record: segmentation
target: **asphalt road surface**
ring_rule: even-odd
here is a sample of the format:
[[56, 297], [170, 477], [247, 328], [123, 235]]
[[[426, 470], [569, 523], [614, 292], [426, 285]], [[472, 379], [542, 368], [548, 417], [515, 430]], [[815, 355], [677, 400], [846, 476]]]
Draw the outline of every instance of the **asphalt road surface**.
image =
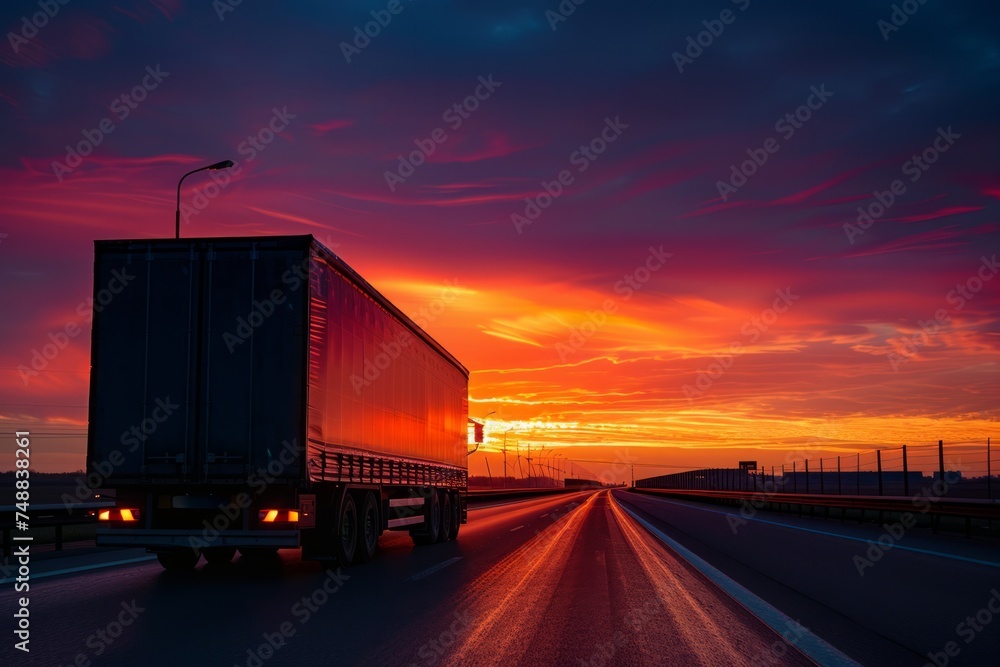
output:
[[[731, 531], [724, 508], [676, 502], [622, 491], [598, 491], [532, 499], [473, 509], [458, 541], [415, 549], [405, 533], [388, 533], [380, 540], [380, 556], [368, 565], [338, 570], [300, 561], [296, 551], [280, 552], [282, 562], [269, 565], [239, 561], [225, 566], [200, 565], [192, 574], [165, 573], [153, 560], [32, 580], [30, 655], [13, 650], [11, 634], [0, 648], [0, 665], [208, 665], [256, 667], [275, 665], [813, 665], [800, 649], [824, 664], [923, 665], [928, 651], [943, 651], [950, 636], [959, 652], [947, 657], [949, 665], [995, 665], [1000, 623], [983, 625], [970, 642], [955, 633], [955, 624], [986, 606], [1000, 570], [987, 564], [990, 553], [964, 560], [896, 549], [860, 577], [850, 559], [865, 543], [850, 539], [876, 529], [772, 514]], [[0, 605], [11, 629], [16, 595], [6, 583], [0, 591]], [[707, 576], [673, 549], [677, 548], [697, 565], [716, 572]], [[769, 603], [787, 615], [760, 613]], [[122, 561], [142, 554], [134, 551], [117, 553]], [[810, 525], [831, 535], [809, 532]]]
[[[585, 492], [474, 509], [457, 542], [415, 549], [405, 534], [389, 533], [382, 538], [380, 558], [366, 566], [337, 570], [299, 561], [297, 551], [281, 552], [283, 563], [266, 567], [238, 561], [222, 568], [202, 564], [194, 573], [178, 576], [149, 561], [34, 580], [31, 584], [31, 653], [16, 652], [8, 638], [0, 651], [1, 664], [62, 665], [189, 665], [514, 664], [752, 664], [761, 657], [773, 657], [771, 664], [809, 664], [768, 627], [675, 556], [611, 502], [608, 492]], [[5, 583], [0, 599], [3, 610], [14, 609], [14, 591]]]

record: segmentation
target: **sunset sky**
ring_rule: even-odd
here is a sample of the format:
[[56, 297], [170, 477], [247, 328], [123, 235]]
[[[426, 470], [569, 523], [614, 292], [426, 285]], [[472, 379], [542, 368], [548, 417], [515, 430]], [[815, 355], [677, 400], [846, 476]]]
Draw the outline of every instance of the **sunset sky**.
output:
[[[0, 425], [35, 433], [35, 466], [46, 471], [84, 467], [90, 337], [86, 301], [92, 292], [93, 239], [164, 237], [173, 234], [174, 188], [184, 171], [227, 158], [239, 164], [221, 189], [206, 172], [185, 181], [183, 237], [312, 233], [415, 319], [470, 369], [470, 414], [488, 418], [491, 451], [508, 431], [508, 443], [563, 449], [595, 475], [617, 460], [640, 464], [643, 476], [694, 466], [728, 466], [748, 457], [770, 466], [790, 459], [944, 440], [982, 444], [997, 435], [1000, 344], [1000, 124], [1000, 13], [993, 2], [926, 2], [896, 28], [887, 2], [584, 3], [564, 17], [557, 2], [311, 2], [303, 3], [150, 1], [70, 2], [36, 30], [25, 28], [39, 4], [18, 0], [0, 9], [7, 36], [0, 48], [0, 252], [4, 305], [0, 326]], [[70, 324], [81, 331], [35, 376], [17, 370]], [[484, 456], [469, 459], [473, 474], [485, 474]], [[13, 437], [0, 442], [6, 470]]]

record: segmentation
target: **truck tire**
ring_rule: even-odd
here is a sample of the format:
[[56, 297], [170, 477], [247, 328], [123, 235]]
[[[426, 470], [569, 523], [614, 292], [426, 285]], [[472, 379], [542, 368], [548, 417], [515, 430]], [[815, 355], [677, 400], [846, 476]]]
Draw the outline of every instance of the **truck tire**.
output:
[[461, 523], [461, 499], [457, 493], [452, 496], [452, 511], [450, 519], [451, 523], [450, 540], [455, 540], [457, 539]]
[[453, 506], [450, 494], [447, 490], [441, 493], [441, 517], [440, 528], [438, 538], [438, 542], [445, 542], [451, 540]]
[[432, 489], [425, 504], [425, 522], [422, 528], [411, 531], [410, 534], [414, 544], [419, 546], [437, 543], [440, 530], [441, 520], [441, 505], [438, 493]]
[[359, 528], [357, 532], [357, 544], [355, 558], [357, 562], [368, 562], [374, 557], [377, 550], [380, 529], [379, 504], [373, 491], [367, 491], [362, 494], [361, 509], [359, 520]]
[[235, 555], [236, 551], [235, 547], [211, 547], [203, 550], [202, 554], [207, 563], [219, 565], [231, 562]]
[[168, 571], [190, 571], [196, 566], [200, 559], [200, 554], [196, 551], [192, 549], [178, 549], [180, 550], [162, 551], [156, 553], [157, 559], [163, 568]]
[[349, 566], [353, 564], [356, 556], [359, 537], [358, 513], [353, 494], [345, 492], [342, 497], [337, 514], [337, 521], [334, 527], [334, 549], [337, 559], [342, 566]]

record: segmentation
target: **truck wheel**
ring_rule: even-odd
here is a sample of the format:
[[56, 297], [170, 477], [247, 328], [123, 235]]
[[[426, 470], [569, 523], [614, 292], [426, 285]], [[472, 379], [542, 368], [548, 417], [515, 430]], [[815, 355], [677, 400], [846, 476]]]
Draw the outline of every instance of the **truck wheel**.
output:
[[349, 566], [354, 562], [358, 541], [358, 514], [354, 496], [350, 493], [344, 493], [338, 513], [338, 520], [334, 527], [334, 546], [337, 559], [342, 566]]
[[200, 559], [200, 554], [196, 551], [192, 549], [181, 549], [183, 550], [163, 551], [156, 553], [157, 559], [164, 569], [170, 571], [188, 571], [194, 568]]
[[451, 505], [452, 505], [452, 510], [450, 519], [451, 523], [450, 539], [455, 540], [457, 539], [461, 523], [461, 501], [458, 494], [454, 494]]
[[444, 542], [451, 539], [452, 518], [453, 508], [450, 494], [446, 491], [441, 493], [441, 517], [440, 528], [438, 538], [438, 542]]
[[358, 562], [368, 562], [373, 558], [377, 550], [380, 527], [378, 505], [375, 492], [368, 491], [363, 494], [359, 524], [356, 558]]
[[423, 527], [410, 532], [411, 537], [415, 545], [421, 546], [431, 544], [437, 542], [441, 523], [441, 505], [438, 493], [432, 489], [426, 501], [425, 519]]
[[235, 547], [211, 547], [203, 550], [203, 555], [207, 563], [212, 564], [225, 564], [231, 562], [235, 555], [236, 551]]

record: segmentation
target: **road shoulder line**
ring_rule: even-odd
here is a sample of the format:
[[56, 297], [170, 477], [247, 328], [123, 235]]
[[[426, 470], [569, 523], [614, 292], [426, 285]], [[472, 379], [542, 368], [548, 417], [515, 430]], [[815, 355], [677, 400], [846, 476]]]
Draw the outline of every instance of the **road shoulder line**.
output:
[[[70, 568], [33, 573], [30, 576], [31, 579], [39, 579], [63, 574], [67, 574], [97, 569], [101, 569], [121, 565], [143, 562], [157, 559], [155, 555], [149, 555], [130, 559], [98, 563]], [[16, 577], [11, 577], [0, 579], [0, 584], [10, 583], [16, 581]]]
[[[781, 611], [753, 593], [641, 517], [611, 494], [610, 494], [617, 505], [643, 527], [741, 605], [778, 635], [794, 646], [810, 659], [820, 665], [842, 667], [860, 667], [860, 664], [799, 624]], [[786, 637], [789, 628], [799, 627], [799, 636], [793, 640]]]
[[[741, 514], [684, 503], [680, 503], [671, 499], [658, 497], [654, 495], [642, 494], [646, 497], [662, 502], [700, 511], [718, 514], [725, 516], [739, 516], [741, 520], [759, 523], [846, 540], [859, 542], [867, 544], [876, 540], [802, 526], [798, 526], [773, 520], [756, 517], [742, 517]], [[895, 549], [977, 564], [1000, 569], [1000, 562], [996, 562], [965, 556], [900, 544], [896, 542], [889, 549]]]
[[407, 578], [406, 581], [418, 581], [431, 575], [441, 570], [450, 565], [459, 561], [463, 558], [459, 556], [460, 557], [454, 557], [445, 561], [441, 562], [422, 571]]

